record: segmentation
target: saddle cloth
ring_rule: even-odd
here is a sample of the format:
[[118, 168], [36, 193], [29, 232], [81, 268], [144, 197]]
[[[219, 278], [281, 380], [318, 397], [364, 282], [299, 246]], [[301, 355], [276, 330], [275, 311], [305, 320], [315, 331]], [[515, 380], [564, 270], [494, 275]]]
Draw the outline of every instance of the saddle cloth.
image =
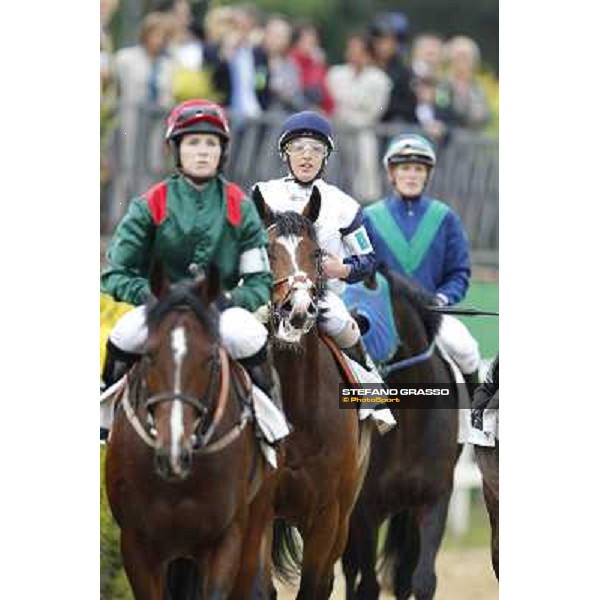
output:
[[[329, 349], [337, 363], [340, 367], [348, 384], [355, 386], [360, 383], [385, 384], [375, 367], [370, 371], [366, 370], [359, 364], [348, 357], [329, 336], [319, 333], [320, 337]], [[382, 408], [380, 403], [375, 403], [373, 407], [362, 405], [358, 412], [359, 420], [364, 420], [368, 418], [373, 418], [380, 434], [384, 434], [396, 425], [396, 421], [391, 412], [387, 407]]]
[[372, 359], [380, 363], [390, 360], [395, 353], [400, 343], [400, 338], [397, 331], [390, 297], [388, 280], [380, 273], [376, 273], [376, 289], [368, 289], [363, 282], [347, 285], [342, 298], [350, 312], [363, 318], [368, 322], [369, 327], [362, 337], [368, 352]]

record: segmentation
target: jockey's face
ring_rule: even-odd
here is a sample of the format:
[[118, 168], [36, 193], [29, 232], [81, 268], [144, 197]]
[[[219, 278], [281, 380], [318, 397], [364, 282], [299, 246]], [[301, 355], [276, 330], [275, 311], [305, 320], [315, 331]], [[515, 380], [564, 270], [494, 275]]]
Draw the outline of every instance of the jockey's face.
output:
[[412, 197], [419, 196], [423, 191], [427, 180], [429, 168], [421, 163], [405, 163], [391, 167], [390, 172], [392, 183], [395, 189], [401, 196], [408, 197]]
[[327, 154], [327, 148], [324, 143], [316, 139], [309, 137], [301, 137], [294, 139], [288, 143], [285, 149], [289, 159], [289, 167], [296, 179], [304, 183], [308, 183], [315, 179], [321, 168]]
[[220, 139], [217, 135], [204, 133], [191, 133], [183, 136], [180, 145], [179, 151], [182, 171], [189, 176], [200, 178], [209, 178], [216, 175], [220, 157], [222, 152]]

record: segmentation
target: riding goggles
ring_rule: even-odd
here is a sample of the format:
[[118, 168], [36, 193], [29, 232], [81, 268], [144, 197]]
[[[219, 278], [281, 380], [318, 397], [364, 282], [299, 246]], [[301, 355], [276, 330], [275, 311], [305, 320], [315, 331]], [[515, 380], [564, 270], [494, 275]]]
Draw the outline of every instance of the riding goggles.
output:
[[309, 153], [311, 155], [319, 157], [325, 157], [328, 151], [327, 147], [324, 143], [308, 138], [299, 138], [291, 141], [285, 146], [286, 153], [291, 156], [299, 156], [305, 153]]

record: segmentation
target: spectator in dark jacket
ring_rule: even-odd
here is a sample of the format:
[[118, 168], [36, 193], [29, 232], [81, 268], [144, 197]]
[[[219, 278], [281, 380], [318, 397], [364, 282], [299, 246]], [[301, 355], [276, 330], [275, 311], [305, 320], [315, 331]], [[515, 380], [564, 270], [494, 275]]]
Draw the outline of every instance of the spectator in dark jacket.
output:
[[234, 26], [224, 36], [215, 56], [210, 57], [214, 62], [213, 81], [216, 88], [222, 94], [224, 107], [228, 110], [232, 126], [241, 125], [245, 119], [257, 116], [269, 106], [269, 72], [267, 55], [263, 48], [252, 43], [251, 35], [258, 23], [258, 15], [253, 5], [242, 5], [235, 7]]
[[389, 76], [393, 85], [388, 105], [382, 119], [384, 121], [400, 120], [411, 123], [416, 123], [417, 119], [415, 111], [417, 102], [414, 91], [411, 86], [411, 70], [405, 66], [402, 55], [404, 45], [408, 31], [406, 19], [402, 22], [397, 18], [391, 18], [401, 13], [377, 15], [370, 28], [370, 42], [375, 64]]

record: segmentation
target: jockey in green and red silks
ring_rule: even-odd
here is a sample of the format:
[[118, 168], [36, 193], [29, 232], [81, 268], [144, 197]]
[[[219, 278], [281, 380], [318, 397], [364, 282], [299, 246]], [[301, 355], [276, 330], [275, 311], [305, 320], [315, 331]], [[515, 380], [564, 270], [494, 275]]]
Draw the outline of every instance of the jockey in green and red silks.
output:
[[132, 200], [124, 217], [117, 227], [107, 251], [107, 265], [101, 276], [101, 289], [118, 301], [128, 302], [136, 307], [121, 318], [110, 333], [103, 377], [105, 386], [112, 384], [142, 351], [147, 334], [145, 319], [146, 304], [153, 301], [148, 278], [150, 266], [156, 261], [160, 263], [169, 281], [175, 283], [190, 276], [192, 266], [196, 272], [206, 270], [210, 263], [218, 267], [223, 291], [216, 304], [221, 313], [220, 334], [223, 345], [231, 357], [245, 363], [256, 384], [272, 396], [276, 394], [267, 347], [267, 330], [252, 313], [270, 301], [272, 279], [266, 248], [266, 233], [254, 205], [238, 186], [225, 180], [220, 173], [226, 159], [230, 135], [228, 122], [221, 106], [205, 100], [191, 100], [178, 105], [169, 116], [165, 138], [174, 158], [175, 173]]

